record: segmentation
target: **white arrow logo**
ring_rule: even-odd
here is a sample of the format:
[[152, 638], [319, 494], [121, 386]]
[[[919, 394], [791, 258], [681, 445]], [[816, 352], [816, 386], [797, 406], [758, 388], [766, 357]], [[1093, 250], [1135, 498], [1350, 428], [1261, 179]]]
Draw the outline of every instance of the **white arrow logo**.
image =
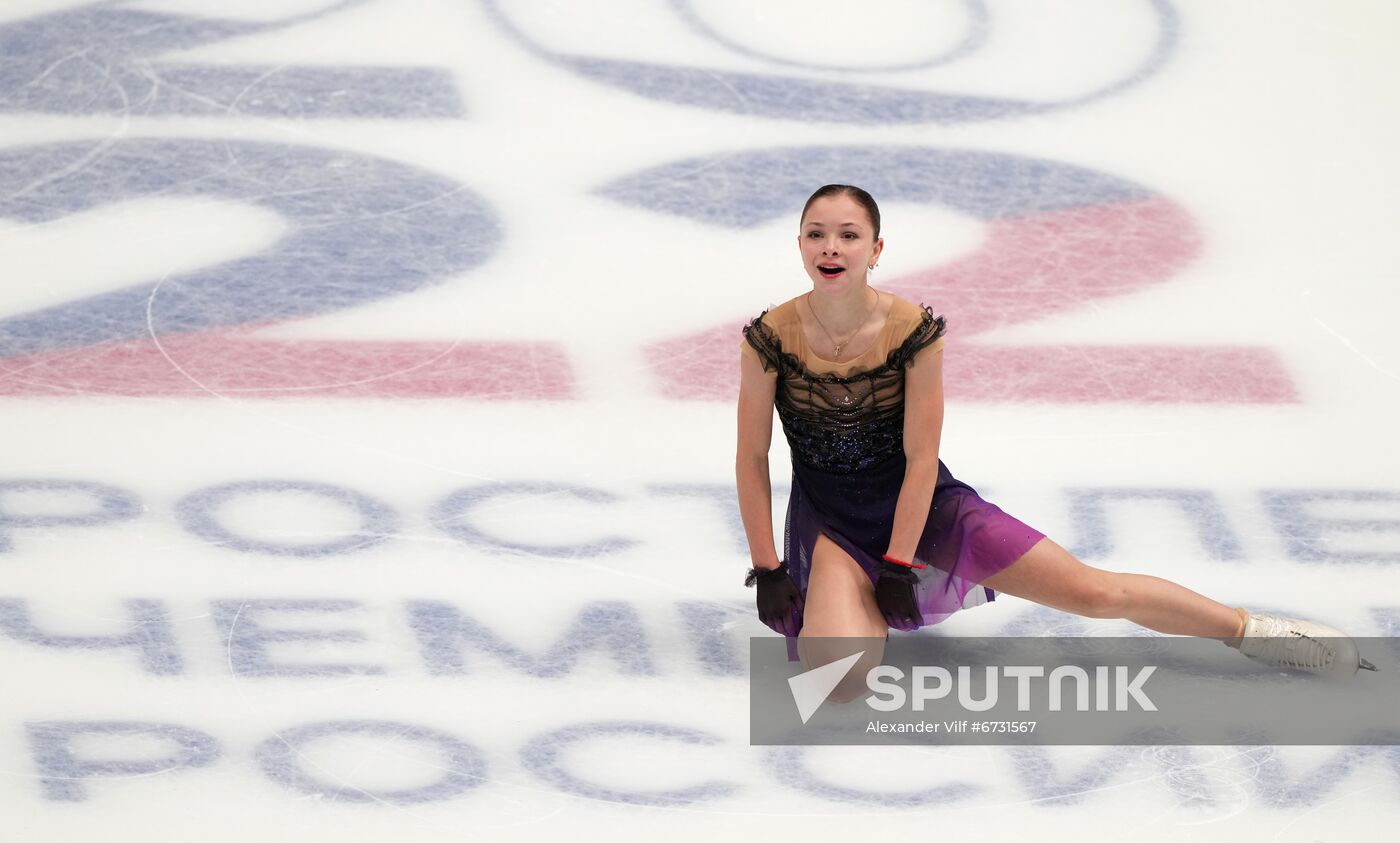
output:
[[804, 726], [835, 687], [841, 682], [865, 651], [861, 651], [836, 661], [789, 678], [788, 682]]

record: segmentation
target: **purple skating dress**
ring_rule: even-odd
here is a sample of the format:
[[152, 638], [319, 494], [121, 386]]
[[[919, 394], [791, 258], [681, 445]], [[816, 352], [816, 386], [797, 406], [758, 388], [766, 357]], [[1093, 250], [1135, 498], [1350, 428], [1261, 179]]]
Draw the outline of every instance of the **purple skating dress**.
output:
[[[778, 372], [775, 404], [791, 450], [793, 475], [786, 520], [783, 553], [790, 575], [805, 600], [812, 553], [821, 532], [847, 552], [874, 582], [889, 542], [906, 463], [903, 447], [904, 370], [922, 348], [940, 354], [946, 321], [926, 307], [895, 297], [881, 337], [866, 353], [840, 364], [818, 358], [809, 349], [793, 299], [758, 316], [743, 328], [745, 353], [756, 353], [765, 369]], [[1010, 565], [1045, 536], [982, 498], [970, 486], [954, 478], [940, 458], [937, 484], [915, 559], [929, 566], [917, 570], [916, 596], [924, 626], [940, 623], [958, 610], [994, 600], [995, 592], [978, 583]], [[795, 639], [789, 639], [789, 653], [795, 658]]]

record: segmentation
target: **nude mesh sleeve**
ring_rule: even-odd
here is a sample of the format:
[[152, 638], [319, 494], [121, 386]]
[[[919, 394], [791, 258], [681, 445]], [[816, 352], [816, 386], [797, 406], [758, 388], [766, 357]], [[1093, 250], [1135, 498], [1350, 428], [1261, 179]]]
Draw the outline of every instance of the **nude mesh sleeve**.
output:
[[918, 352], [927, 347], [941, 348], [943, 344], [943, 337], [946, 330], [946, 319], [942, 316], [934, 316], [930, 307], [923, 306], [924, 315], [921, 321], [901, 344], [888, 356], [887, 361], [898, 368], [905, 368], [911, 364]]
[[783, 361], [784, 355], [774, 333], [762, 322], [763, 314], [760, 314], [743, 327], [744, 343], [757, 354], [765, 371], [775, 371], [781, 374], [784, 370]]

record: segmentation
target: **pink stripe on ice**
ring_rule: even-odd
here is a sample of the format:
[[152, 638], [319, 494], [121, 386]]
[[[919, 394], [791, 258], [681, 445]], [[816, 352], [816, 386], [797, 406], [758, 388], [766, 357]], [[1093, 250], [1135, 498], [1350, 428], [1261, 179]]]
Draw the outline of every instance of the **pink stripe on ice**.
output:
[[522, 342], [383, 342], [250, 340], [218, 332], [163, 337], [159, 347], [151, 340], [107, 344], [0, 360], [0, 395], [19, 396], [96, 395], [204, 397], [212, 394], [242, 397], [304, 397], [311, 396], [456, 398], [526, 400], [574, 398], [573, 380], [565, 354], [555, 344]]

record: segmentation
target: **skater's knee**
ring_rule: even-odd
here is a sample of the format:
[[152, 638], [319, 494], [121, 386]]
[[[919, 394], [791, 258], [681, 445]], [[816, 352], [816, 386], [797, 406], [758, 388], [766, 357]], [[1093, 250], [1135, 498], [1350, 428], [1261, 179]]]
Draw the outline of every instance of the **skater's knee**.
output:
[[862, 672], [860, 682], [855, 681], [849, 676], [834, 688], [827, 698], [828, 703], [844, 704], [852, 702], [864, 697], [868, 690], [864, 680], [864, 672]]
[[840, 680], [827, 696], [827, 701], [835, 703], [846, 703], [862, 698], [868, 691], [866, 677], [869, 671], [882, 663], [885, 641], [884, 637], [815, 637], [805, 636], [798, 639], [799, 654], [805, 670], [813, 670], [845, 660], [852, 661]]

